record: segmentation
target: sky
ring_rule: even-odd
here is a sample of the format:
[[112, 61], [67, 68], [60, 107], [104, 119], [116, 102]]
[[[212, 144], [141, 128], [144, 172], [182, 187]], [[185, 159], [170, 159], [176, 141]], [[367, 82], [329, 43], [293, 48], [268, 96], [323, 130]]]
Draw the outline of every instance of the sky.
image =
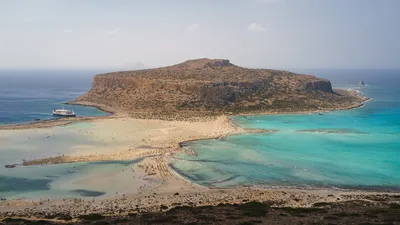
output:
[[236, 65], [254, 68], [400, 68], [400, 0], [394, 0], [0, 0], [0, 69], [135, 69], [165, 66], [196, 58], [219, 58], [228, 59]]

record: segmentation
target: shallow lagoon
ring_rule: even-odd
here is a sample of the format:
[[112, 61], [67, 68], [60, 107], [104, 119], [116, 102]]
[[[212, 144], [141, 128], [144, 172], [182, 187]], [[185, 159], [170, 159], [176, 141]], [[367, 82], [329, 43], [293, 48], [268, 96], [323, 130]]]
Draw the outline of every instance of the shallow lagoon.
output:
[[12, 169], [0, 168], [0, 199], [27, 199], [31, 200], [69, 198], [83, 198], [106, 197], [114, 196], [118, 193], [130, 193], [129, 191], [135, 190], [138, 185], [142, 185], [137, 181], [133, 181], [132, 177], [134, 173], [131, 169], [134, 165], [142, 160], [141, 158], [133, 161], [114, 161], [64, 164], [40, 166], [18, 167]]
[[[83, 123], [75, 123], [65, 126], [46, 129], [12, 130], [0, 131], [0, 183], [0, 199], [31, 199], [36, 200], [40, 199], [77, 198], [81, 198], [104, 197], [116, 195], [116, 193], [130, 193], [136, 190], [138, 186], [143, 185], [140, 181], [132, 179], [133, 176], [137, 176], [132, 169], [134, 165], [142, 159], [131, 161], [114, 161], [79, 163], [75, 163], [52, 165], [39, 165], [26, 167], [18, 166], [15, 168], [5, 168], [5, 164], [21, 164], [23, 160], [36, 159], [56, 156], [65, 154], [70, 155], [80, 155], [91, 154], [97, 152], [104, 154], [113, 149], [119, 146], [126, 146], [126, 141], [123, 139], [117, 139], [111, 140], [111, 137], [103, 137], [89, 133], [95, 131], [93, 123], [81, 122]], [[111, 144], [114, 148], [110, 149]]]
[[352, 85], [351, 88], [358, 88], [368, 96], [375, 98], [364, 107], [355, 110], [331, 112], [320, 115], [316, 114], [300, 115], [270, 115], [242, 116], [234, 117], [233, 121], [240, 126], [248, 128], [256, 128], [278, 130], [270, 133], [236, 135], [219, 140], [205, 140], [193, 142], [188, 147], [197, 154], [193, 155], [187, 155], [183, 153], [176, 154], [173, 165], [176, 170], [185, 177], [199, 184], [211, 187], [230, 187], [252, 185], [271, 187], [329, 188], [372, 189], [377, 190], [400, 190], [400, 133], [400, 94], [397, 87], [393, 86], [393, 77], [387, 77], [387, 85], [380, 80], [364, 88]]

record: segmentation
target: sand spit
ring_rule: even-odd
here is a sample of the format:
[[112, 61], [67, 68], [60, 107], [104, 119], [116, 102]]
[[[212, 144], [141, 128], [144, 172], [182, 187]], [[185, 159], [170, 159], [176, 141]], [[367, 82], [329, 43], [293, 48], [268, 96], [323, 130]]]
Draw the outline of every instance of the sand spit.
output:
[[120, 118], [120, 116], [112, 115], [109, 116], [99, 117], [69, 117], [38, 121], [30, 123], [22, 124], [20, 124], [0, 125], [0, 130], [20, 130], [35, 129], [48, 128], [64, 126], [77, 122], [93, 122], [103, 120], [116, 118]]
[[[130, 160], [145, 156], [158, 155], [163, 155], [186, 150], [180, 147], [191, 141], [206, 139], [221, 139], [229, 135], [234, 135], [244, 133], [263, 133], [272, 131], [257, 129], [251, 130], [238, 127], [233, 124], [226, 115], [215, 118], [208, 118], [201, 121], [173, 121], [151, 120], [124, 118], [116, 118], [98, 119], [90, 123], [94, 126], [90, 128], [74, 128], [70, 130], [89, 139], [102, 143], [97, 145], [73, 146], [75, 150], [73, 153], [38, 159], [28, 160], [23, 161], [23, 165], [27, 166], [32, 165], [55, 164], [77, 162], [102, 161], [111, 160]], [[51, 136], [52, 131], [50, 129], [46, 132]]]

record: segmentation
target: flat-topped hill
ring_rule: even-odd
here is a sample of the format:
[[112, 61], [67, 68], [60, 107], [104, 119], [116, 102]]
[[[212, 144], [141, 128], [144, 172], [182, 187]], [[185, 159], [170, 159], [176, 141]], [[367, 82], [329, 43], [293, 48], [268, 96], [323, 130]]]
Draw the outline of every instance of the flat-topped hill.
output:
[[263, 69], [253, 69], [243, 68], [232, 64], [229, 60], [217, 59], [195, 59], [171, 66], [153, 69], [115, 72], [95, 76], [91, 90], [83, 96], [78, 98], [74, 103], [105, 107], [114, 111], [126, 113], [132, 116], [145, 117], [151, 116], [155, 117], [179, 115], [196, 116], [221, 114], [228, 113], [232, 114], [245, 113], [278, 112], [300, 112], [318, 110], [328, 110], [352, 107], [364, 99], [350, 93], [342, 91], [338, 92], [333, 91], [330, 81], [312, 76], [297, 74], [286, 71]]
[[[311, 76], [301, 75], [285, 71], [262, 69], [253, 69], [243, 68], [230, 63], [229, 60], [217, 59], [198, 59], [194, 60], [189, 60], [185, 62], [171, 66], [153, 69], [128, 71], [115, 72], [98, 75], [99, 76], [129, 77], [134, 76], [138, 78], [158, 79], [165, 80], [176, 80], [189, 82], [193, 81], [218, 82], [228, 81], [231, 82], [251, 82], [264, 79], [275, 75], [288, 76], [298, 76], [296, 79], [300, 81], [304, 79], [311, 81], [324, 81], [327, 85], [330, 81], [321, 79]], [[325, 90], [329, 92], [333, 90]]]

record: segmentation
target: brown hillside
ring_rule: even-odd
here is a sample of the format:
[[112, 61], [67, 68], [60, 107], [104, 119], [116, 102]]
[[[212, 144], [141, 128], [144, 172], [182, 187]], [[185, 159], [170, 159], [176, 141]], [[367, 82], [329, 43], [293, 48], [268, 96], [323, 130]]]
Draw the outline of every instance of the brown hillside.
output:
[[247, 69], [232, 64], [227, 60], [196, 59], [168, 67], [144, 70], [116, 72], [94, 76], [92, 89], [74, 102], [78, 104], [87, 104], [110, 108], [114, 111], [127, 113], [133, 116], [168, 116], [184, 114], [190, 116], [212, 115], [227, 113], [233, 114], [244, 113], [277, 112], [294, 112], [318, 110], [327, 110], [352, 107], [364, 99], [347, 92], [334, 92], [329, 80], [317, 78], [313, 76], [297, 74], [285, 71], [262, 69]]

